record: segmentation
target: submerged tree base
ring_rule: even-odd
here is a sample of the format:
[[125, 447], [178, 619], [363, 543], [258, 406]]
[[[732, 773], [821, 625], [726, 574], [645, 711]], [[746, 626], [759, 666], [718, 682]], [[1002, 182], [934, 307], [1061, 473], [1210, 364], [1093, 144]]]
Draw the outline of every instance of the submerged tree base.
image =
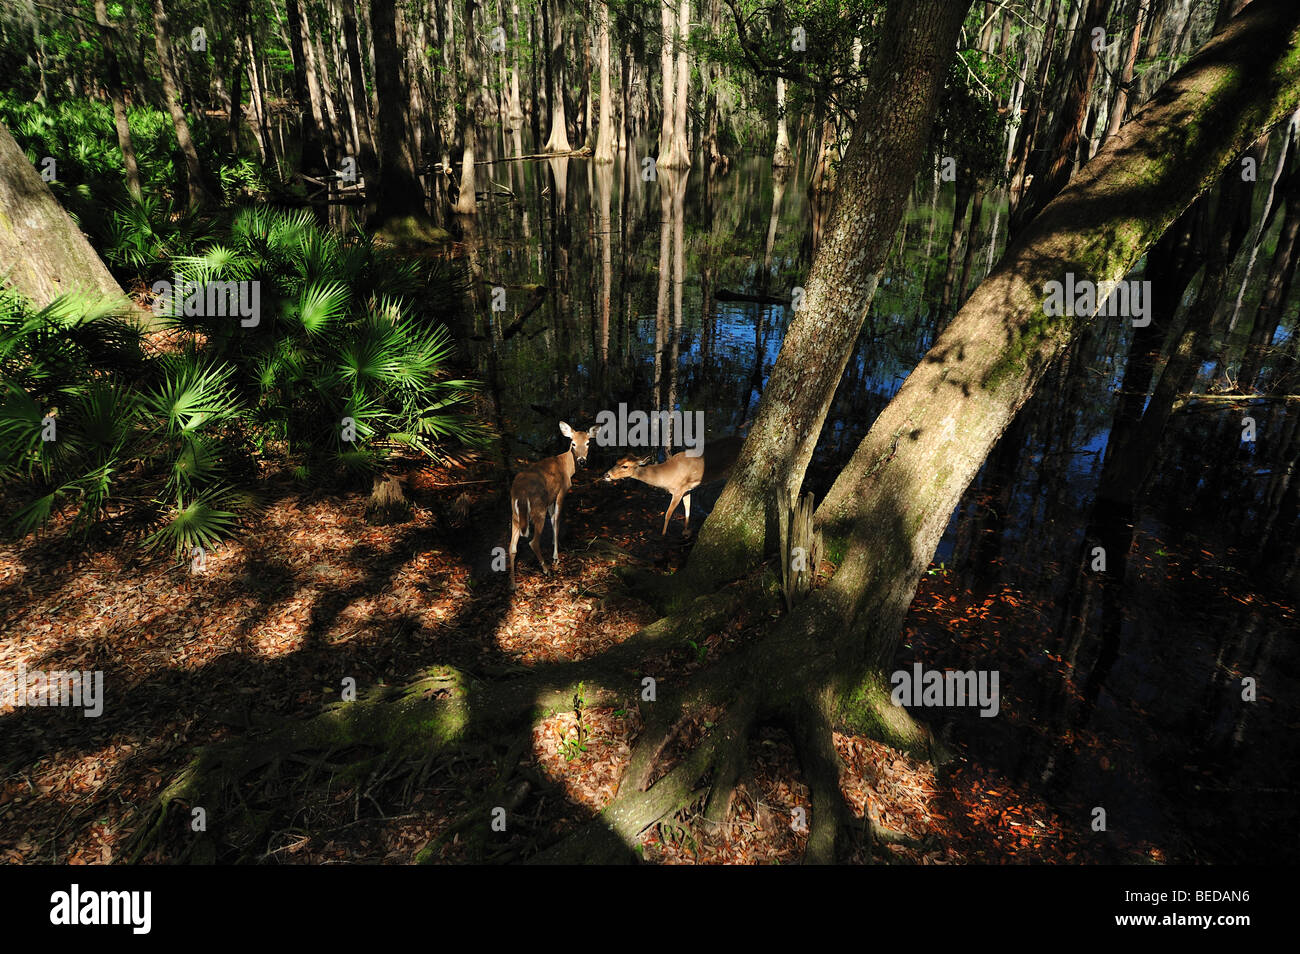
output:
[[400, 248], [413, 248], [435, 246], [443, 246], [453, 241], [452, 235], [444, 229], [436, 226], [428, 216], [415, 213], [390, 218], [374, 230], [375, 239]]

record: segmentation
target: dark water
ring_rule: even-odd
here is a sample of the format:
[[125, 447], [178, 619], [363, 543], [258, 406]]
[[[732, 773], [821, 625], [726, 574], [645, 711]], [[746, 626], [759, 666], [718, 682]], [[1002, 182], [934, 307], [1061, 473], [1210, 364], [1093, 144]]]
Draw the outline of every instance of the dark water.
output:
[[[1123, 319], [1098, 319], [1043, 382], [958, 506], [909, 618], [895, 665], [999, 670], [1003, 705], [997, 718], [980, 718], [973, 709], [921, 711], [971, 763], [1001, 774], [1050, 805], [1066, 828], [1087, 832], [1095, 806], [1106, 809], [1107, 828], [1093, 857], [1125, 861], [1295, 861], [1300, 844], [1297, 814], [1300, 653], [1296, 612], [1300, 402], [1194, 402], [1172, 414], [1159, 439], [1111, 446], [1114, 430], [1130, 426], [1146, 402], [1121, 400], [1132, 329]], [[605, 408], [702, 410], [710, 437], [734, 433], [755, 409], [793, 312], [789, 304], [726, 300], [728, 291], [783, 300], [806, 278], [826, 202], [810, 196], [804, 168], [776, 181], [766, 158], [740, 158], [726, 176], [709, 182], [699, 170], [644, 181], [637, 155], [610, 168], [577, 159], [483, 165], [498, 196], [463, 233], [480, 304], [466, 329], [472, 362], [489, 385], [513, 456], [528, 458], [559, 451], [558, 418], [583, 427]], [[951, 226], [951, 197], [921, 182], [828, 421], [806, 487], [819, 495], [951, 314], [939, 306]], [[1195, 390], [1236, 377], [1271, 245], [1265, 243], [1247, 287], [1241, 322], [1212, 350], [1226, 361], [1204, 366]], [[1294, 394], [1296, 307], [1291, 301], [1259, 380]], [[973, 258], [972, 289], [1005, 241], [1005, 203], [989, 195]], [[1115, 482], [1127, 504], [1097, 497], [1105, 466], [1127, 474], [1147, 462], [1150, 478]], [[1244, 415], [1256, 421], [1256, 440], [1242, 440]], [[504, 288], [505, 311], [492, 311], [493, 288]], [[1255, 679], [1257, 700], [1242, 701], [1245, 678]], [[612, 448], [592, 459], [593, 469], [613, 462]], [[1093, 565], [1096, 546], [1106, 549], [1105, 570]]]

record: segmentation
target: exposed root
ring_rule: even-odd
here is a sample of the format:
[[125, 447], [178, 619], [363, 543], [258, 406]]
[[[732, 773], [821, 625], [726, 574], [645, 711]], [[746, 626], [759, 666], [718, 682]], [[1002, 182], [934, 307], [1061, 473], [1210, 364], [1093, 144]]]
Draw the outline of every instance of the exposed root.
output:
[[675, 766], [645, 791], [632, 790], [618, 796], [586, 825], [533, 858], [532, 863], [550, 864], [627, 862], [634, 860], [641, 833], [660, 820], [703, 797], [708, 789], [700, 786], [700, 781], [711, 774], [715, 780], [723, 776], [720, 770], [735, 758], [734, 750], [744, 744], [757, 707], [752, 703], [733, 706], [718, 724]]
[[804, 864], [831, 864], [835, 862], [840, 838], [850, 819], [840, 788], [841, 763], [834, 745], [832, 721], [833, 693], [825, 688], [804, 706], [794, 720], [795, 742], [812, 795], [812, 816]]

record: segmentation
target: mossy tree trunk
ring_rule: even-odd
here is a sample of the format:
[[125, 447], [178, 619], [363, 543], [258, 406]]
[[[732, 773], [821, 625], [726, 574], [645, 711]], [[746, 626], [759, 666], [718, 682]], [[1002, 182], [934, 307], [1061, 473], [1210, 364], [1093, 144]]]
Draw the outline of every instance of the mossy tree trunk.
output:
[[1067, 271], [1096, 282], [1121, 280], [1168, 227], [1252, 142], [1300, 104], [1300, 10], [1287, 0], [1257, 0], [1192, 58], [1037, 217], [990, 276], [980, 285], [871, 428], [818, 511], [818, 524], [840, 565], [830, 583], [816, 597], [834, 607], [834, 615], [858, 637], [869, 661], [887, 660], [912, 593], [961, 494], [1050, 363], [1067, 347], [1087, 319], [1045, 315], [1045, 283], [1062, 280]]

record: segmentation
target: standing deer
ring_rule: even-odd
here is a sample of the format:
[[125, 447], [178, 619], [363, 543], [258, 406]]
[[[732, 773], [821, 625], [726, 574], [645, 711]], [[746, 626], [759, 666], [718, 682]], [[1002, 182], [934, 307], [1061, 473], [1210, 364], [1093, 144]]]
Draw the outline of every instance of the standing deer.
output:
[[615, 481], [630, 477], [671, 492], [672, 498], [665, 515], [662, 535], [666, 534], [670, 518], [680, 501], [684, 509], [684, 535], [689, 536], [690, 493], [698, 486], [727, 478], [744, 444], [744, 438], [735, 436], [706, 443], [704, 451], [700, 456], [691, 456], [685, 451], [674, 454], [662, 463], [652, 463], [653, 457], [638, 458], [635, 454], [623, 457], [602, 477], [606, 481]]
[[570, 487], [576, 468], [586, 466], [588, 431], [574, 431], [569, 424], [560, 421], [559, 430], [572, 441], [570, 448], [557, 456], [546, 458], [525, 468], [515, 476], [511, 489], [511, 537], [509, 552], [510, 590], [515, 588], [515, 560], [518, 540], [521, 535], [530, 539], [530, 545], [545, 573], [550, 573], [541, 553], [540, 540], [547, 514], [551, 517], [553, 536], [553, 562], [558, 561], [558, 521], [564, 499]]

